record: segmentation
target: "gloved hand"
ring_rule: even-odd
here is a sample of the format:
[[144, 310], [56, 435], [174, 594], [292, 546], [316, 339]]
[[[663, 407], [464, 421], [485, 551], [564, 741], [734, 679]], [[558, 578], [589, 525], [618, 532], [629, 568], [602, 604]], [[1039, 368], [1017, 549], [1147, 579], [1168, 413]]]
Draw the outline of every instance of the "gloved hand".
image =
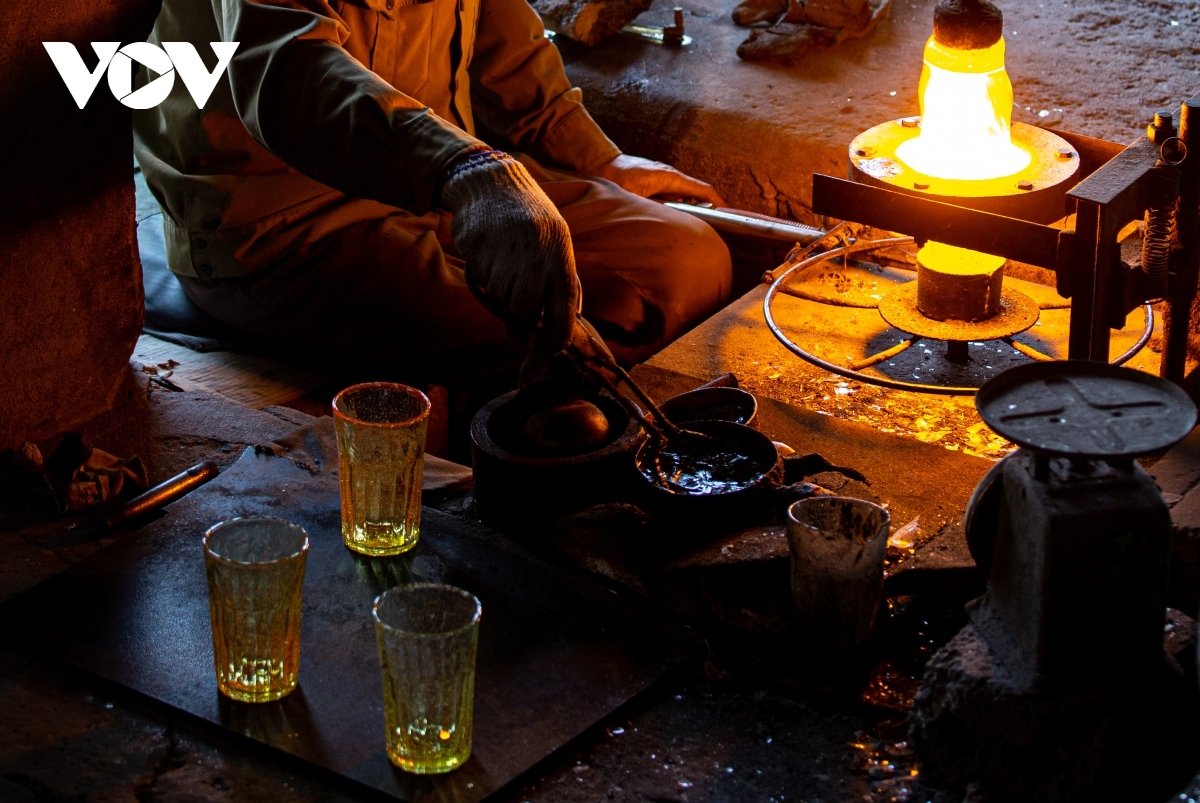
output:
[[451, 233], [456, 247], [466, 263], [467, 280], [475, 282], [496, 306], [532, 327], [543, 318], [542, 343], [552, 350], [562, 349], [571, 337], [581, 298], [570, 234], [565, 221], [522, 164], [507, 154], [492, 151], [467, 155], [452, 166], [440, 192], [440, 204], [454, 214]]

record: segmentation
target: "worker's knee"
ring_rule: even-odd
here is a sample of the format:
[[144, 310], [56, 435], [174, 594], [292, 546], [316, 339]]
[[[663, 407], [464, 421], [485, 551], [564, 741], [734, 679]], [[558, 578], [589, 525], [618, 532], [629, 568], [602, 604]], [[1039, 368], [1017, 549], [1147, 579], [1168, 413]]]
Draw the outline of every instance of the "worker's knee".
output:
[[716, 232], [704, 222], [688, 214], [667, 209], [673, 216], [663, 223], [671, 228], [671, 235], [665, 239], [673, 244], [669, 253], [663, 254], [664, 314], [667, 340], [674, 339], [727, 304], [730, 298], [732, 283], [732, 265], [728, 247]]
[[706, 224], [691, 216], [640, 198], [638, 213], [609, 230], [609, 237], [585, 240], [581, 249], [577, 243], [577, 260], [584, 286], [584, 312], [605, 337], [620, 360], [630, 363], [645, 360], [725, 305], [731, 294], [732, 272], [729, 251], [718, 235]]

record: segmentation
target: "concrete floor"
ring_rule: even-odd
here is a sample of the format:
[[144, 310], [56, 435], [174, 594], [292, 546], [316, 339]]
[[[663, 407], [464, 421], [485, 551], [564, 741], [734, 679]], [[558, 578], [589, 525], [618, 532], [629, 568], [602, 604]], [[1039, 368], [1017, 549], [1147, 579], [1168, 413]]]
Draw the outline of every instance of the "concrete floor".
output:
[[[555, 754], [492, 798], [499, 803], [581, 803], [595, 801], [700, 803], [802, 801], [810, 803], [917, 801], [957, 803], [960, 798], [911, 785], [911, 794], [900, 795], [883, 759], [905, 776], [912, 766], [904, 756], [902, 712], [887, 695], [888, 676], [794, 671], [803, 654], [786, 656], [718, 634], [710, 637], [711, 659], [686, 667]], [[360, 790], [201, 725], [116, 687], [10, 648], [0, 649], [0, 801], [160, 801], [232, 803], [269, 800], [348, 801], [375, 799]], [[154, 482], [205, 458], [229, 466], [246, 447], [276, 438], [307, 418], [284, 407], [260, 412], [201, 392], [149, 391], [140, 384], [125, 405], [86, 428], [97, 445], [123, 454], [135, 452], [145, 459]], [[0, 510], [9, 516], [0, 530], [0, 601], [93, 552], [100, 544], [51, 551], [32, 546], [11, 531], [21, 523], [46, 516], [35, 504], [9, 497], [0, 501]], [[950, 634], [919, 628], [914, 633], [925, 653]], [[462, 511], [457, 500], [447, 510]]]
[[[856, 701], [857, 686], [839, 691], [778, 682], [728, 656], [675, 676], [566, 748], [494, 798], [502, 803], [586, 801], [698, 801], [887, 800], [870, 793], [875, 780], [858, 768], [864, 760], [851, 746], [880, 723], [896, 720], [896, 712]], [[357, 790], [215, 732], [119, 688], [10, 648], [0, 651], [0, 801], [256, 801], [286, 798], [301, 801], [369, 799]], [[246, 447], [276, 438], [308, 418], [295, 410], [257, 411], [202, 392], [148, 391], [142, 377], [124, 406], [85, 428], [98, 447], [143, 456], [153, 483], [206, 458], [228, 467]], [[48, 507], [9, 496], [0, 501], [0, 511], [8, 516], [0, 535], [0, 601], [96, 551], [103, 543], [50, 551], [33, 545], [14, 532], [16, 527], [48, 517]]]
[[[678, 51], [621, 33], [590, 49], [559, 39], [570, 79], [583, 89], [588, 108], [616, 143], [628, 152], [667, 161], [714, 184], [731, 206], [816, 223], [810, 210], [812, 172], [845, 176], [849, 141], [878, 122], [919, 113], [917, 91], [923, 45], [931, 32], [934, 0], [894, 0], [890, 15], [869, 38], [847, 42], [829, 51], [812, 51], [795, 67], [739, 60], [735, 50], [749, 32], [731, 23], [732, 0], [657, 0], [636, 22], [660, 26], [671, 21], [671, 7], [681, 4], [692, 43]], [[1143, 134], [1155, 111], [1177, 105], [1200, 90], [1200, 5], [1193, 2], [1125, 2], [1121, 0], [1029, 0], [999, 3], [1004, 12], [1008, 70], [1014, 87], [1014, 120], [1126, 143]]]

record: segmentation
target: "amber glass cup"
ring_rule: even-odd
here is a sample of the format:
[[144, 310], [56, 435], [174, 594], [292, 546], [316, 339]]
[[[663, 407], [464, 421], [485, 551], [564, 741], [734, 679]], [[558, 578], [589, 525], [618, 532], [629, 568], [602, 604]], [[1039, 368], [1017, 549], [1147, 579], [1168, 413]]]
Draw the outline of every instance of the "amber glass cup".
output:
[[279, 699], [294, 690], [298, 682], [302, 592], [309, 542], [305, 529], [284, 520], [269, 518], [236, 518], [216, 525], [205, 533], [204, 542], [216, 676], [219, 692], [241, 702], [266, 702]]
[[345, 545], [356, 552], [374, 556], [397, 555], [410, 549], [417, 544], [420, 529], [423, 458], [430, 408], [429, 399], [417, 389], [395, 383], [369, 383], [351, 386], [339, 393], [333, 401], [339, 452], [342, 533]]
[[432, 584], [415, 584], [395, 587], [377, 597], [373, 609], [382, 670], [387, 753], [393, 764], [411, 773], [424, 774], [447, 772], [464, 763], [471, 753], [475, 665], [481, 605], [471, 593], [453, 586]]

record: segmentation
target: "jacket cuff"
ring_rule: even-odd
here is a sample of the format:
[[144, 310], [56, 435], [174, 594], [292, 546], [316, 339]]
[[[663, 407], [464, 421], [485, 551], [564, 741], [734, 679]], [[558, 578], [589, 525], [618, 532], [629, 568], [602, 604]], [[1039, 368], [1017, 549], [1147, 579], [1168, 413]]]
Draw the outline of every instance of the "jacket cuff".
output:
[[538, 144], [544, 156], [556, 164], [581, 173], [589, 174], [621, 154], [620, 149], [607, 137], [582, 104], [582, 91], [573, 87], [557, 99], [556, 104], [566, 103], [575, 107], [560, 118], [556, 124], [545, 133]]
[[422, 166], [419, 176], [409, 176], [408, 192], [401, 192], [398, 197], [385, 197], [377, 199], [418, 215], [424, 214], [437, 206], [436, 195], [447, 169], [460, 158], [472, 152], [490, 148], [487, 144], [427, 111], [411, 122], [411, 129], [405, 132], [410, 151], [396, 168], [400, 173], [411, 172], [414, 163]]

